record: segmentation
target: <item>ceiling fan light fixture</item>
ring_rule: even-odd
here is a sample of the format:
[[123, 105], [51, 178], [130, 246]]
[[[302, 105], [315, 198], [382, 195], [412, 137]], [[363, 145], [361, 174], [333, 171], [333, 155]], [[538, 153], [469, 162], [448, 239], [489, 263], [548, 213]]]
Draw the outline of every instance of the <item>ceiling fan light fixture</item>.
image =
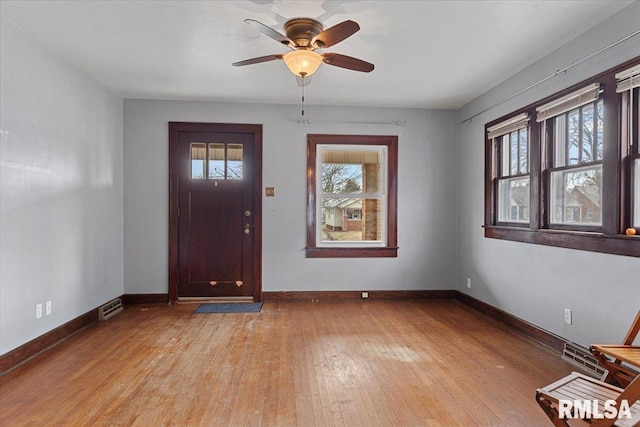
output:
[[301, 49], [302, 50], [296, 50], [285, 54], [282, 58], [290, 71], [297, 76], [306, 77], [310, 76], [317, 71], [323, 60], [323, 56], [314, 51]]

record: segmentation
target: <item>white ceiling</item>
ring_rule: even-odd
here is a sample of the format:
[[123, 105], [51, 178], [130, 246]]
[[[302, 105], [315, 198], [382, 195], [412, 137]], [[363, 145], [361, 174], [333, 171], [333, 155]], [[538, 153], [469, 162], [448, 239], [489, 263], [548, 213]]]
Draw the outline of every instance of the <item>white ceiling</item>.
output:
[[300, 1], [278, 0], [188, 1], [0, 1], [2, 15], [123, 98], [282, 103], [299, 103], [300, 90], [282, 60], [242, 67], [232, 67], [233, 61], [289, 51], [242, 21], [246, 18], [258, 20], [282, 33], [284, 21], [295, 16], [319, 19], [327, 28], [348, 19], [357, 21], [362, 29], [346, 40], [326, 50], [360, 58], [375, 64], [375, 70], [368, 74], [322, 65], [305, 92], [308, 104], [384, 106], [455, 109], [460, 107], [633, 2], [629, 1], [510, 1]]

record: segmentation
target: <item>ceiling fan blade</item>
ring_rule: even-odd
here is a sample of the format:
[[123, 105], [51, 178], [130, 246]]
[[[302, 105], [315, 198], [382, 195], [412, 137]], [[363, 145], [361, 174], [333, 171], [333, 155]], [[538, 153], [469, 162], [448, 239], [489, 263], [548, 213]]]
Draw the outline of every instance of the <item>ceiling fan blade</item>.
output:
[[311, 44], [317, 48], [326, 48], [336, 44], [344, 40], [352, 35], [360, 29], [359, 25], [355, 21], [347, 20], [325, 30], [314, 37]]
[[291, 48], [295, 48], [295, 43], [286, 36], [277, 31], [270, 27], [256, 20], [250, 19], [245, 19], [244, 22], [250, 25], [259, 31], [282, 44]]
[[374, 68], [374, 64], [355, 58], [340, 54], [332, 53], [323, 53], [323, 62], [329, 65], [361, 72], [371, 72]]
[[283, 58], [283, 54], [272, 54], [274, 55], [270, 55], [253, 58], [241, 61], [236, 62], [231, 65], [235, 66], [242, 66], [249, 65], [281, 59]]

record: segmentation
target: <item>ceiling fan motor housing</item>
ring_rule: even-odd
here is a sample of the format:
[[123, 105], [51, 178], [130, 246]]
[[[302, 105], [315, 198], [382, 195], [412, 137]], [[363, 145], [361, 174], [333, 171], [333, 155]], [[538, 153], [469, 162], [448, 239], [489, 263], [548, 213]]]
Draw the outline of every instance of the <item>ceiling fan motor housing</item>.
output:
[[319, 22], [313, 19], [307, 18], [295, 18], [286, 22], [284, 25], [285, 34], [290, 40], [294, 41], [297, 47], [311, 47], [311, 40], [323, 31], [323, 25]]

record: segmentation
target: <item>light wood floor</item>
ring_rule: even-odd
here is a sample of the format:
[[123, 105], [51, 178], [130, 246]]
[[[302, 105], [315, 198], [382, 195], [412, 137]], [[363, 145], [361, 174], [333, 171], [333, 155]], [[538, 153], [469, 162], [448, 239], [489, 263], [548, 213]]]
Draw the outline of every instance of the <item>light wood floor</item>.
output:
[[573, 371], [558, 355], [456, 301], [356, 301], [329, 303], [265, 303], [261, 313], [241, 314], [191, 314], [197, 305], [133, 307], [107, 321], [83, 331], [32, 362], [0, 378], [0, 426], [38, 425], [191, 426], [540, 426], [551, 425], [535, 401], [535, 390]]

